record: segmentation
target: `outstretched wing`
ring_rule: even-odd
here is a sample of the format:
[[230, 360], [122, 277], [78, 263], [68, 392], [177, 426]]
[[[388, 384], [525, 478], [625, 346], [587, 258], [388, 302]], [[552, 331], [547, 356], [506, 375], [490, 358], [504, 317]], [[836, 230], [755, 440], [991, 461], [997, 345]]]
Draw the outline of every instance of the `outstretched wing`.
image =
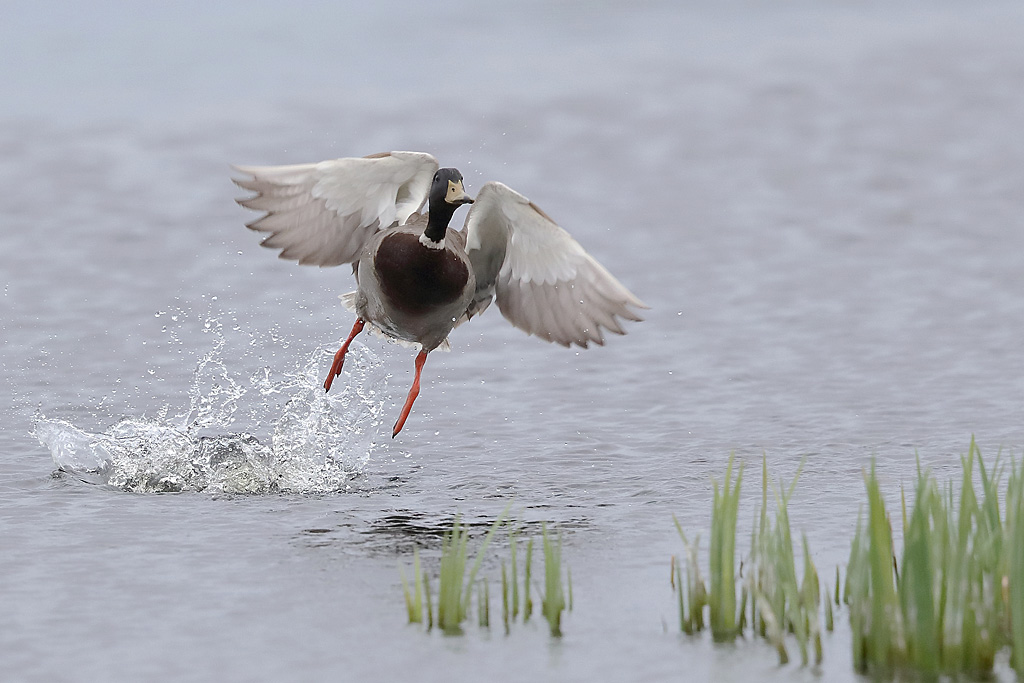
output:
[[364, 244], [378, 230], [405, 222], [426, 200], [433, 174], [438, 170], [438, 161], [427, 153], [394, 151], [362, 158], [344, 158], [309, 164], [261, 167], [253, 166], [233, 166], [234, 170], [253, 177], [233, 180], [239, 187], [256, 192], [255, 196], [237, 200], [242, 206], [267, 212], [264, 216], [246, 225], [251, 229], [271, 234], [262, 241], [263, 246], [281, 250], [280, 258], [296, 260], [301, 264], [330, 266], [357, 261]]
[[625, 333], [616, 317], [637, 321], [642, 320], [631, 308], [647, 308], [567, 233], [525, 197], [499, 182], [488, 182], [480, 191], [466, 220], [467, 252], [476, 274], [477, 292], [468, 314], [483, 312], [495, 294], [499, 309], [512, 324], [530, 334], [567, 346], [574, 344], [585, 347], [591, 342], [604, 343], [602, 328], [621, 334]]

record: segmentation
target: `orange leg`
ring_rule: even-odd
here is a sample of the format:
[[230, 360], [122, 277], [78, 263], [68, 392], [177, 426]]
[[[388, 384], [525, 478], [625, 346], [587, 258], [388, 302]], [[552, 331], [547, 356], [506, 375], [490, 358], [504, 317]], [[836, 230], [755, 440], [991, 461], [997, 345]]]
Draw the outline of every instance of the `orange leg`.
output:
[[393, 438], [401, 431], [410, 413], [413, 404], [419, 392], [420, 378], [423, 366], [427, 356], [427, 351], [420, 351], [415, 360], [415, 375], [414, 380], [401, 413], [393, 429]]
[[357, 334], [362, 331], [365, 321], [358, 317], [347, 339], [335, 355], [332, 366], [324, 383], [325, 391], [329, 392], [334, 379], [341, 373], [345, 356], [352, 341]]

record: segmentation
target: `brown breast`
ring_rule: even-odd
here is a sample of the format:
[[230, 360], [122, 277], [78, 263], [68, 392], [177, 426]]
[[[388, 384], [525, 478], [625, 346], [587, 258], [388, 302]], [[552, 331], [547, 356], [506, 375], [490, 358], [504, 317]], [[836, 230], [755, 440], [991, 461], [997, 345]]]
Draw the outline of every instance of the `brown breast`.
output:
[[439, 306], [452, 303], [462, 296], [469, 277], [468, 267], [458, 256], [445, 249], [441, 250], [430, 249], [420, 243], [418, 235], [405, 232], [395, 232], [382, 240], [374, 257], [374, 265], [381, 290], [395, 308], [409, 314], [423, 314]]

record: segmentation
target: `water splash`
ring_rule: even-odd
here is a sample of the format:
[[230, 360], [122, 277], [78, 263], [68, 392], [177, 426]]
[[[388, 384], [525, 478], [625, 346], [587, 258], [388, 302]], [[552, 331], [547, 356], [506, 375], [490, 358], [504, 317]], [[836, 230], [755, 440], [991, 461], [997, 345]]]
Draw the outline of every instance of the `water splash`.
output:
[[[384, 404], [383, 385], [386, 379], [381, 361], [366, 346], [353, 345], [337, 392], [325, 394], [320, 376], [327, 348], [314, 352], [299, 370], [281, 373], [263, 367], [245, 381], [232, 376], [224, 362], [224, 337], [216, 334], [213, 349], [199, 361], [189, 391], [189, 410], [173, 417], [168, 406], [155, 417], [126, 417], [101, 433], [86, 432], [65, 421], [37, 416], [32, 432], [51, 453], [57, 469], [84, 481], [136, 492], [216, 491], [229, 493], [326, 492], [343, 491], [368, 463]], [[243, 423], [252, 431], [209, 435], [209, 430], [225, 430]]]

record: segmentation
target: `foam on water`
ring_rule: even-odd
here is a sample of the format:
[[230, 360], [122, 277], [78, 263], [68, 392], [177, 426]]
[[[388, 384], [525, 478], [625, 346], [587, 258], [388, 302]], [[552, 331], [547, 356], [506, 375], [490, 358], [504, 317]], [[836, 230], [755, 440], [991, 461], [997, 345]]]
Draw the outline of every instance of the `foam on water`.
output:
[[[384, 402], [383, 385], [386, 379], [380, 360], [366, 347], [356, 344], [350, 349], [344, 372], [331, 395], [323, 391], [321, 374], [328, 348], [315, 351], [301, 368], [282, 373], [264, 367], [244, 381], [232, 375], [224, 362], [224, 337], [217, 337], [213, 350], [199, 361], [189, 389], [189, 411], [171, 417], [167, 406], [155, 417], [125, 417], [99, 434], [85, 431], [64, 420], [48, 419], [39, 414], [34, 424], [34, 435], [51, 453], [57, 469], [86, 482], [137, 492], [219, 491], [228, 493], [331, 492], [345, 490], [370, 459]], [[245, 423], [249, 431], [209, 434]]]

